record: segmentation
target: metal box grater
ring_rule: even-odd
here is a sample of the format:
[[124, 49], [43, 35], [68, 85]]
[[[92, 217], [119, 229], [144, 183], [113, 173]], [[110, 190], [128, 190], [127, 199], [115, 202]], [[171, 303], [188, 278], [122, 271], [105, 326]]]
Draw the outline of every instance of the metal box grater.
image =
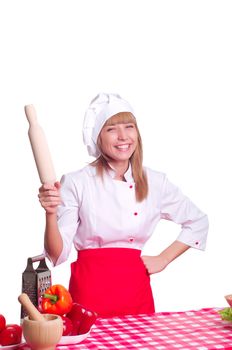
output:
[[[45, 291], [45, 290], [51, 286], [51, 272], [48, 268], [46, 264], [45, 256], [46, 255], [42, 254], [34, 257], [29, 257], [27, 260], [27, 265], [25, 270], [22, 275], [22, 293], [26, 293], [29, 297], [33, 304], [39, 309], [40, 309], [42, 295]], [[21, 307], [21, 322], [27, 314], [23, 307]], [[38, 266], [35, 270], [32, 263], [39, 262]]]

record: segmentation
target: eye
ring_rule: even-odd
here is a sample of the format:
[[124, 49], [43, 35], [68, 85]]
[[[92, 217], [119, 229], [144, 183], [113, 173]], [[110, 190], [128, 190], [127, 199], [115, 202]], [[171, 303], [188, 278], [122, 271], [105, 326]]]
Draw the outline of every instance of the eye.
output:
[[109, 127], [105, 130], [108, 132], [114, 131], [116, 129], [113, 127]]
[[125, 126], [127, 127], [125, 128], [134, 128], [134, 124], [129, 124]]

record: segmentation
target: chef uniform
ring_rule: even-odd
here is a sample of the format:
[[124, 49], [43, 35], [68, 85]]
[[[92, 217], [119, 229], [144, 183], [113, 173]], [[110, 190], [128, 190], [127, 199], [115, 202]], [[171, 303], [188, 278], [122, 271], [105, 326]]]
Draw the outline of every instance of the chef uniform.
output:
[[[78, 253], [78, 260], [71, 265], [70, 291], [75, 301], [95, 311], [101, 316], [106, 317], [127, 314], [152, 313], [155, 311], [149, 275], [140, 257], [142, 248], [153, 232], [157, 224], [161, 219], [170, 220], [181, 225], [181, 231], [177, 240], [197, 249], [205, 250], [208, 227], [208, 217], [196, 207], [175, 185], [171, 183], [163, 173], [155, 171], [149, 168], [144, 168], [147, 176], [148, 186], [148, 196], [141, 202], [137, 202], [135, 196], [135, 187], [130, 164], [124, 176], [125, 181], [115, 180], [115, 171], [109, 163], [109, 168], [103, 174], [103, 178], [97, 175], [95, 166], [89, 165], [80, 170], [64, 175], [61, 180], [61, 192], [62, 204], [58, 210], [58, 223], [63, 242], [63, 249], [56, 263], [59, 264], [67, 260], [73, 244]], [[84, 140], [90, 155], [98, 157], [100, 153], [97, 147], [97, 138], [103, 125], [107, 119], [119, 112], [133, 112], [131, 106], [118, 95], [108, 94], [100, 94], [92, 102], [86, 113], [83, 130]]]

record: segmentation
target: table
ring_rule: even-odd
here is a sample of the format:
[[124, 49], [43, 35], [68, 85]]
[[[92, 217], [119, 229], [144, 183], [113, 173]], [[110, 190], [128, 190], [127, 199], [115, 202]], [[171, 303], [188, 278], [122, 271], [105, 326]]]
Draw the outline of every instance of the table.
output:
[[[69, 346], [57, 346], [57, 350], [100, 350], [109, 349], [113, 350], [120, 349], [137, 349], [148, 350], [152, 349], [161, 350], [192, 350], [232, 349], [232, 323], [226, 321], [222, 321], [217, 308], [203, 308], [205, 309], [180, 312], [163, 312], [150, 315], [142, 315], [118, 317], [107, 319], [103, 319], [99, 318], [91, 331], [90, 335], [81, 343]], [[28, 350], [31, 349], [25, 345], [19, 349]]]

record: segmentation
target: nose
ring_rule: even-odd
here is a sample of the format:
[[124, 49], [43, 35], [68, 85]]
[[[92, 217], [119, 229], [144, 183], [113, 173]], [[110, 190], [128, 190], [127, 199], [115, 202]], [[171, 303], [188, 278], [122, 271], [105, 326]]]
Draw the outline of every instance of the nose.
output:
[[121, 140], [126, 140], [128, 137], [126, 131], [124, 127], [120, 127], [118, 130], [118, 139]]

